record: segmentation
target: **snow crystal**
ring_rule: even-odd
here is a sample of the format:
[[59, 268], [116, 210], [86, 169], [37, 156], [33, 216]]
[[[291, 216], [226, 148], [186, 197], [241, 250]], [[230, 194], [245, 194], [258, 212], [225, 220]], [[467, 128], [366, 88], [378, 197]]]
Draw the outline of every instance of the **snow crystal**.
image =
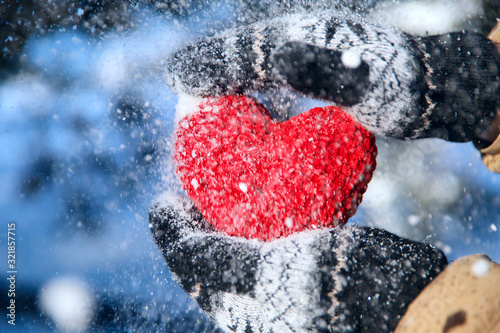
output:
[[490, 229], [494, 232], [496, 232], [498, 229], [496, 225], [492, 223], [491, 225], [490, 223]]
[[248, 188], [247, 184], [243, 183], [239, 183], [239, 185], [238, 185], [241, 191], [245, 193], [247, 193], [248, 189]]
[[80, 7], [77, 11], [77, 14], [78, 16], [82, 16], [84, 14], [84, 10], [81, 8]]
[[411, 226], [415, 226], [419, 224], [421, 220], [421, 218], [417, 215], [409, 215], [408, 218], [408, 222]]
[[293, 220], [289, 217], [288, 216], [285, 220], [285, 224], [288, 228], [292, 228], [293, 226]]
[[441, 248], [445, 255], [448, 256], [452, 254], [452, 250], [453, 251], [451, 246], [447, 244], [446, 244]]
[[66, 277], [64, 278], [58, 278], [51, 281], [42, 289], [39, 300], [43, 312], [47, 315], [55, 322], [59, 329], [65, 332], [78, 332], [85, 331], [91, 322], [94, 315], [94, 301], [91, 293], [87, 286], [79, 279]]
[[176, 106], [175, 122], [178, 123], [182, 119], [187, 116], [194, 113], [199, 110], [198, 105], [202, 102], [202, 98], [186, 94], [178, 94], [178, 102]]
[[471, 269], [474, 275], [478, 277], [482, 277], [486, 275], [489, 272], [490, 268], [490, 263], [487, 259], [482, 258], [478, 260], [472, 265]]
[[342, 52], [341, 59], [342, 62], [346, 67], [354, 69], [358, 68], [361, 64], [362, 60], [359, 54], [356, 52], [349, 50]]
[[192, 179], [191, 182], [191, 184], [195, 190], [199, 187], [199, 184], [197, 180], [196, 179]]

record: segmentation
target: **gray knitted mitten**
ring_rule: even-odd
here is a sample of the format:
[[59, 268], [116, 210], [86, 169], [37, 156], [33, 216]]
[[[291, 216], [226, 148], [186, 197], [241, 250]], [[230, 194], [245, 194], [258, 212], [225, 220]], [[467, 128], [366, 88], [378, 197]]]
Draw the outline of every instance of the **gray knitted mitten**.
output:
[[227, 236], [214, 230], [203, 218], [190, 199], [170, 193], [163, 196], [150, 210], [150, 227], [169, 267], [185, 290], [195, 299], [203, 310], [224, 330], [230, 332], [388, 332], [393, 331], [410, 303], [420, 292], [447, 264], [445, 256], [438, 250], [430, 245], [404, 239], [379, 229], [350, 226], [301, 232], [285, 238], [267, 242]]
[[484, 36], [471, 32], [452, 33], [438, 36], [413, 37], [391, 27], [382, 27], [345, 12], [331, 12], [296, 14], [258, 21], [226, 30], [187, 46], [176, 53], [165, 63], [167, 82], [179, 93], [200, 96], [266, 91], [272, 88], [283, 87], [340, 105], [358, 121], [374, 134], [398, 139], [436, 137], [459, 142], [472, 140], [491, 123], [500, 102], [500, 57], [493, 43]]

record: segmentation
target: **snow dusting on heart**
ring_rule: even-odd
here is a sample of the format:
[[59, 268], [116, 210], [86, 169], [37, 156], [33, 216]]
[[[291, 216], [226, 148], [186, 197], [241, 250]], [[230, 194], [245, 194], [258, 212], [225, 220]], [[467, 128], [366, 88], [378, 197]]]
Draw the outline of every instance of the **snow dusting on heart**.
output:
[[314, 108], [285, 122], [279, 123], [273, 120], [265, 107], [251, 98], [244, 96], [225, 96], [218, 99], [205, 99], [198, 107], [198, 112], [188, 114], [180, 120], [176, 133], [175, 153], [174, 157], [178, 174], [185, 189], [207, 220], [219, 230], [233, 236], [270, 240], [307, 229], [330, 227], [345, 223], [355, 213], [375, 169], [377, 149], [374, 136], [339, 108], [334, 107]]

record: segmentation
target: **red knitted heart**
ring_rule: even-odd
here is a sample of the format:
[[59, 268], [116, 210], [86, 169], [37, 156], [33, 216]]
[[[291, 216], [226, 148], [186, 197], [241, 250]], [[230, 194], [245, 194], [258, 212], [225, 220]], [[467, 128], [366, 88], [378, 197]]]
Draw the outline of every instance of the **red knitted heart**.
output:
[[174, 158], [182, 184], [205, 218], [218, 229], [230, 235], [269, 240], [288, 235], [298, 231], [320, 227], [332, 227], [346, 222], [355, 212], [375, 168], [377, 151], [374, 136], [340, 109], [335, 107], [315, 108], [281, 123], [274, 121], [266, 108], [249, 97], [241, 96], [226, 96], [219, 99], [207, 99], [199, 105], [200, 111], [187, 116], [180, 121], [177, 129]]

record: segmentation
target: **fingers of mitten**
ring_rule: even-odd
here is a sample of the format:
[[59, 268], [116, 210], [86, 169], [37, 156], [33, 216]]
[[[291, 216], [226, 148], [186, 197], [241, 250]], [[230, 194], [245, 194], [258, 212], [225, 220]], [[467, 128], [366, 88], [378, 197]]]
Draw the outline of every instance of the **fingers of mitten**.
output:
[[278, 76], [295, 89], [310, 96], [333, 101], [338, 104], [348, 106], [358, 103], [365, 94], [370, 84], [369, 77], [369, 67], [361, 58], [359, 54], [347, 51], [342, 52], [301, 42], [290, 41], [281, 46], [273, 52], [271, 59]]
[[236, 293], [245, 292], [247, 286], [251, 286], [251, 277], [254, 272], [258, 253], [257, 243], [243, 239], [226, 236], [213, 230], [213, 227], [209, 226], [189, 198], [170, 193], [165, 195], [150, 209], [150, 225], [158, 246], [162, 251], [171, 271], [177, 275], [184, 288], [189, 292], [193, 292], [196, 286], [200, 284], [209, 289], [230, 291]]
[[472, 140], [484, 130], [491, 122], [500, 103], [500, 57], [494, 44], [483, 35], [471, 32], [461, 32], [443, 35], [423, 37], [416, 40], [421, 44], [419, 48], [422, 52], [423, 68], [425, 75], [426, 88], [423, 92], [426, 106], [424, 115], [430, 123], [426, 136], [437, 137], [459, 142]]
[[183, 238], [188, 236], [196, 232], [208, 233], [213, 231], [213, 227], [206, 222], [190, 198], [171, 192], [163, 194], [151, 207], [149, 213], [149, 217], [150, 227], [158, 247], [163, 251], [167, 251]]

